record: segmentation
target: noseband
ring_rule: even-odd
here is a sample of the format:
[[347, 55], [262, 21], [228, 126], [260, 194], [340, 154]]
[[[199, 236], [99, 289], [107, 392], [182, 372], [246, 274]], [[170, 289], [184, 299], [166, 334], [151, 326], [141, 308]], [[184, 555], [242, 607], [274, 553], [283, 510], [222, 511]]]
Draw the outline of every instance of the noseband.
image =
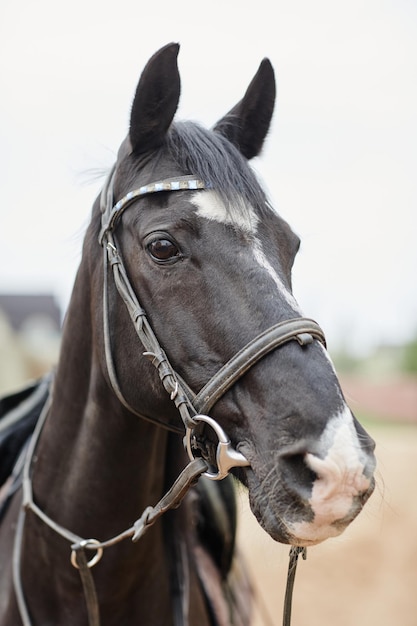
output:
[[99, 241], [104, 250], [104, 274], [103, 319], [106, 361], [110, 381], [115, 393], [124, 406], [137, 415], [177, 433], [183, 434], [185, 430], [177, 425], [140, 413], [129, 404], [123, 394], [116, 374], [111, 347], [108, 299], [108, 266], [112, 268], [115, 285], [125, 304], [138, 336], [145, 350], [143, 354], [150, 360], [157, 370], [163, 385], [178, 409], [185, 427], [187, 451], [191, 461], [197, 448], [194, 430], [203, 423], [209, 425], [218, 437], [218, 444], [215, 462], [211, 461], [211, 469], [204, 474], [215, 481], [224, 478], [232, 467], [249, 465], [247, 459], [235, 449], [219, 424], [207, 414], [215, 403], [254, 365], [267, 354], [294, 339], [303, 347], [317, 340], [326, 345], [324, 333], [315, 321], [301, 317], [290, 319], [272, 326], [250, 342], [225, 364], [196, 395], [172, 366], [158, 341], [130, 282], [120, 253], [118, 249], [114, 232], [123, 213], [138, 199], [158, 192], [193, 191], [211, 188], [204, 181], [192, 176], [165, 179], [142, 186], [128, 193], [115, 204], [113, 190], [115, 173], [113, 169], [101, 194], [100, 205], [102, 220]]

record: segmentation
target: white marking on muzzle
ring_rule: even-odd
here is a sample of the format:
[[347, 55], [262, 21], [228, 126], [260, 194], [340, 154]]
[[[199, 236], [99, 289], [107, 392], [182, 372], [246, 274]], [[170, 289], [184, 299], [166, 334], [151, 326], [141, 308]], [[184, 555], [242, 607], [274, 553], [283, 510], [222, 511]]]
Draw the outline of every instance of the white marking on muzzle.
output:
[[304, 459], [306, 464], [317, 476], [314, 482], [309, 504], [314, 515], [312, 522], [298, 522], [291, 525], [291, 530], [300, 545], [310, 545], [339, 534], [344, 530], [344, 524], [335, 524], [339, 521], [348, 520], [358, 512], [359, 503], [357, 497], [366, 492], [370, 488], [371, 482], [364, 472], [368, 459], [366, 452], [362, 450], [354, 425], [350, 410], [346, 406], [340, 413], [330, 420], [320, 439], [318, 455], [307, 453]]

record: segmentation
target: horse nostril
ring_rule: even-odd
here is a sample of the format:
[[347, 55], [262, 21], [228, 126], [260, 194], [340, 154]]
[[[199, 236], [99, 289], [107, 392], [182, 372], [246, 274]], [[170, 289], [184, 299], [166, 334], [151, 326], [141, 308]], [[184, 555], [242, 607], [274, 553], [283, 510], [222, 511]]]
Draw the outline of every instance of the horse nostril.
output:
[[296, 492], [298, 496], [301, 496], [303, 500], [308, 500], [311, 496], [312, 488], [317, 476], [316, 472], [306, 463], [306, 451], [285, 452], [281, 457], [281, 469], [285, 485], [291, 490]]

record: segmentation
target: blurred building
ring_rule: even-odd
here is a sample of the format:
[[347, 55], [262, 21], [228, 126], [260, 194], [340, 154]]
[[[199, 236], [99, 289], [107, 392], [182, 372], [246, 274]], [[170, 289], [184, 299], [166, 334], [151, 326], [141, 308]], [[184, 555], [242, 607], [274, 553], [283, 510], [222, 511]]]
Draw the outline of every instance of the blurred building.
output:
[[59, 351], [61, 322], [61, 312], [59, 306], [52, 294], [0, 294], [0, 393], [6, 393], [15, 389], [51, 369], [57, 361]]

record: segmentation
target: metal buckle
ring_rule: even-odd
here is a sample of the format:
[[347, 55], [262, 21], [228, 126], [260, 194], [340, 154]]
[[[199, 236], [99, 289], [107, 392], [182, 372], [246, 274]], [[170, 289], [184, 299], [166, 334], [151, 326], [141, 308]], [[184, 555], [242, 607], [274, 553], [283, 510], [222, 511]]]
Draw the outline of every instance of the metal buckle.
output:
[[[215, 473], [208, 471], [202, 475], [212, 480], [221, 480], [225, 478], [233, 467], [242, 467], [251, 465], [245, 456], [232, 447], [231, 442], [222, 428], [213, 418], [205, 415], [197, 415], [193, 417], [193, 421], [206, 423], [213, 429], [217, 436], [219, 441], [217, 446], [216, 457], [217, 471]], [[185, 442], [188, 455], [191, 461], [195, 459], [193, 452], [192, 435], [194, 427], [189, 427], [186, 429]]]

